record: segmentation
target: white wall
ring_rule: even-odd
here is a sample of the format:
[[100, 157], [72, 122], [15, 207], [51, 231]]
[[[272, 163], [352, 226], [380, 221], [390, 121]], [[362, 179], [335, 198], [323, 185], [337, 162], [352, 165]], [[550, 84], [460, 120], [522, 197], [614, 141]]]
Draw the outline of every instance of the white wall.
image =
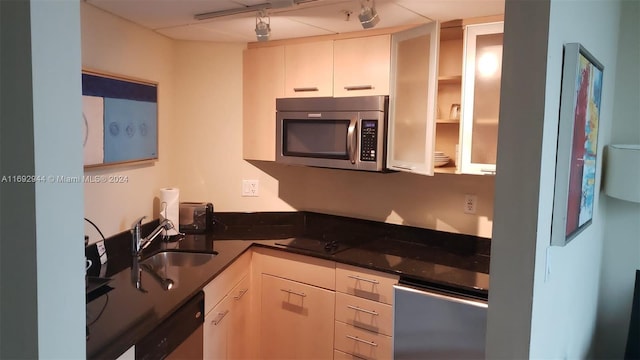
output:
[[[505, 30], [512, 40], [517, 39], [519, 54], [505, 45], [505, 62], [508, 51], [510, 71], [518, 68], [526, 72], [520, 79], [514, 70], [512, 81], [520, 81], [521, 92], [511, 93], [519, 87], [503, 88], [500, 136], [506, 133], [514, 141], [522, 140], [520, 146], [512, 147], [504, 142], [499, 145], [498, 173], [492, 258], [488, 346], [488, 357], [512, 355], [535, 358], [584, 358], [590, 355], [595, 334], [600, 268], [607, 208], [600, 199], [605, 196], [596, 191], [593, 223], [565, 247], [550, 247], [550, 237], [562, 64], [563, 43], [580, 41], [605, 67], [599, 130], [597, 173], [601, 175], [603, 146], [608, 143], [613, 118], [620, 3], [616, 1], [576, 1], [554, 0], [537, 3], [508, 0]], [[536, 169], [540, 178], [529, 181], [519, 173], [529, 160], [534, 171], [527, 177], [536, 177]], [[546, 73], [543, 82], [531, 79], [532, 74]], [[521, 220], [515, 219], [514, 206], [526, 216]], [[520, 164], [506, 157], [525, 155]], [[515, 336], [517, 340], [505, 345], [504, 338]], [[536, 101], [522, 99], [534, 92]], [[528, 51], [525, 47], [532, 47], [538, 54]], [[516, 252], [508, 254], [516, 243]], [[601, 188], [599, 177], [595, 189]], [[545, 29], [548, 20], [548, 40]], [[524, 102], [530, 107], [517, 106]], [[530, 340], [525, 339], [530, 330]], [[516, 149], [516, 153], [505, 154]], [[516, 201], [510, 204], [508, 198]]]
[[[159, 160], [153, 163], [129, 166], [117, 166], [99, 169], [87, 169], [85, 175], [121, 175], [127, 177], [128, 182], [112, 184], [96, 183], [86, 183], [84, 188], [85, 194], [85, 217], [94, 222], [107, 237], [121, 231], [127, 230], [138, 217], [147, 216], [147, 221], [158, 217], [159, 206], [156, 199], [159, 195], [159, 188], [174, 186], [170, 179], [170, 143], [172, 139], [169, 129], [174, 121], [181, 120], [173, 118], [173, 41], [123, 19], [114, 16], [83, 2], [81, 6], [82, 40], [82, 67], [157, 82], [158, 86]], [[84, 230], [92, 243], [100, 239], [98, 233], [87, 223]]]
[[[599, 281], [606, 215], [606, 208], [600, 201], [605, 195], [599, 192], [601, 180], [599, 175], [596, 184], [593, 223], [566, 246], [549, 248], [549, 233], [552, 207], [555, 160], [556, 155], [554, 149], [557, 139], [558, 112], [560, 97], [560, 79], [562, 75], [562, 45], [568, 42], [579, 42], [604, 65], [602, 105], [599, 124], [597, 173], [602, 175], [603, 148], [609, 141], [614, 108], [620, 5], [620, 1], [582, 1], [578, 2], [551, 0], [549, 35], [543, 151], [539, 213], [544, 215], [539, 218], [535, 265], [531, 347], [530, 355], [534, 358], [553, 357], [583, 358], [589, 356], [595, 332]], [[545, 280], [546, 266], [550, 272]]]
[[[620, 200], [606, 196], [602, 198], [606, 212], [606, 223], [604, 236], [602, 268], [598, 308], [597, 336], [595, 354], [597, 358], [623, 358], [628, 332], [636, 269], [640, 269], [640, 204]], [[640, 144], [640, 70], [640, 41], [640, 1], [623, 1], [618, 46], [618, 58], [613, 120], [610, 144]]]
[[22, 184], [2, 181], [2, 233], [0, 257], [2, 278], [0, 356], [4, 358], [81, 358], [85, 357], [84, 262], [81, 218], [83, 203], [81, 184], [55, 182], [56, 176], [82, 176], [80, 97], [80, 15], [78, 0], [54, 2], [28, 1], [2, 3], [2, 89], [0, 101], [2, 105], [2, 176], [36, 176]]

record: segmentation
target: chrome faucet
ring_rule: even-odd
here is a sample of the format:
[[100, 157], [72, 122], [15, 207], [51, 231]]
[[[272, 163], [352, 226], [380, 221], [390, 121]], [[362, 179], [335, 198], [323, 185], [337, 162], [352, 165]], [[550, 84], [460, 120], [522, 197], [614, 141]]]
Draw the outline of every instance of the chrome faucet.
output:
[[138, 257], [139, 257], [141, 252], [148, 247], [157, 236], [164, 230], [169, 230], [174, 228], [174, 223], [167, 219], [162, 220], [159, 226], [154, 229], [147, 237], [142, 238], [141, 231], [142, 219], [143, 221], [146, 217], [145, 215], [137, 220], [133, 223], [131, 228], [132, 238], [132, 255]]

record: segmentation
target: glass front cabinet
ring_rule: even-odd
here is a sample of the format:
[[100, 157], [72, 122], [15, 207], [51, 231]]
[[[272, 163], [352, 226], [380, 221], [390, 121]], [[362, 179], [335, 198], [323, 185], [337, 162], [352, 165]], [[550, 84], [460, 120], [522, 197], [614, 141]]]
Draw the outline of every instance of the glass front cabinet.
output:
[[496, 164], [501, 74], [502, 68], [503, 32], [503, 22], [467, 25], [465, 31], [462, 89], [462, 99], [459, 150], [459, 161], [458, 172], [468, 174], [495, 174]]
[[420, 27], [393, 34], [391, 44], [391, 76], [387, 165], [390, 169], [431, 176], [435, 173], [494, 174], [496, 161], [503, 36], [503, 22], [465, 24], [462, 19], [443, 23], [433, 22]]
[[433, 175], [434, 169], [435, 128], [438, 62], [439, 30], [439, 23], [436, 21], [416, 28], [393, 34], [391, 44], [391, 64], [392, 70], [390, 92], [387, 167], [391, 169], [425, 175]]

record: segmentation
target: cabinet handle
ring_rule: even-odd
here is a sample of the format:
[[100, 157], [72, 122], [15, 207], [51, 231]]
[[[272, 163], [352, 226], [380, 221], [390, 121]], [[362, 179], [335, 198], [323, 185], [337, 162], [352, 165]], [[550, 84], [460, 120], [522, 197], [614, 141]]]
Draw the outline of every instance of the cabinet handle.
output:
[[347, 305], [348, 308], [351, 309], [361, 312], [363, 312], [372, 315], [376, 316], [380, 315], [378, 313], [374, 311], [368, 310], [355, 306], [351, 305]]
[[379, 281], [378, 281], [374, 279], [369, 279], [365, 278], [355, 275], [348, 275], [348, 277], [357, 280], [359, 280], [367, 282], [374, 284], [379, 284]]
[[212, 321], [213, 325], [218, 325], [229, 312], [229, 310], [225, 310], [224, 312], [218, 313], [218, 316], [213, 320]]
[[240, 300], [248, 290], [249, 289], [242, 289], [244, 290], [240, 290], [237, 296], [234, 296], [235, 301], [236, 300]]
[[416, 168], [412, 166], [402, 165], [392, 165], [392, 168], [396, 168], [406, 170], [412, 171]]
[[292, 291], [291, 289], [285, 290], [287, 289], [280, 289], [280, 290], [289, 294], [292, 294], [297, 295], [302, 297], [306, 297], [307, 295], [305, 293]]
[[294, 92], [312, 92], [319, 91], [318, 87], [300, 87], [296, 88], [293, 88]]
[[348, 91], [366, 90], [370, 90], [374, 88], [372, 85], [357, 85], [353, 86], [344, 86], [344, 89]]
[[374, 342], [373, 342], [358, 338], [357, 336], [346, 335], [346, 337], [352, 340], [356, 341], [372, 346], [376, 347], [379, 345]]
[[494, 175], [496, 174], [496, 170], [490, 169], [480, 169], [480, 170], [483, 174]]

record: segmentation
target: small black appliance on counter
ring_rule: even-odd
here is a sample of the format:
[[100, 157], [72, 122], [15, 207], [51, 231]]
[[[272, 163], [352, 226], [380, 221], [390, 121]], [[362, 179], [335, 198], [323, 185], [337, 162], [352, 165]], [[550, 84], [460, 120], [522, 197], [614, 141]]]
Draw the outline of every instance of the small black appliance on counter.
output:
[[213, 223], [213, 207], [212, 203], [198, 202], [180, 202], [179, 209], [179, 231], [183, 233], [204, 233], [212, 229]]

